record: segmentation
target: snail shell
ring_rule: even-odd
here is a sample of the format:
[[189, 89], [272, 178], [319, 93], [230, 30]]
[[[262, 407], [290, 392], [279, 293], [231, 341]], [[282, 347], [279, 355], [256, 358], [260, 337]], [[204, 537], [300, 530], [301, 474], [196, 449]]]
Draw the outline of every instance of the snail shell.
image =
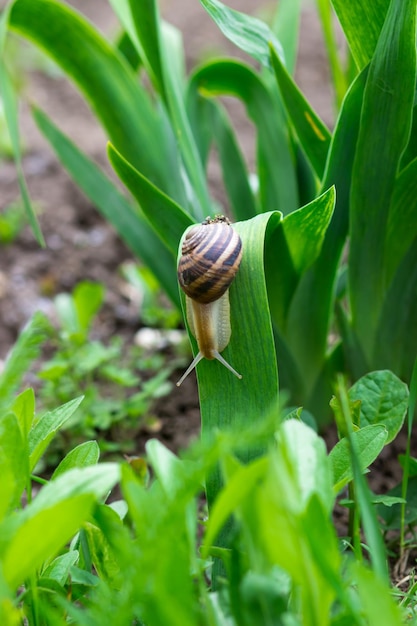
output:
[[225, 360], [219, 353], [229, 344], [231, 332], [228, 288], [236, 276], [242, 257], [242, 243], [239, 235], [232, 227], [228, 219], [223, 216], [213, 218], [207, 218], [203, 223], [190, 228], [185, 237], [182, 248], [182, 254], [178, 266], [178, 281], [186, 295], [187, 319], [191, 331], [198, 343], [199, 352], [190, 366], [178, 383], [178, 387], [202, 358], [217, 359], [238, 377], [242, 378]]
[[178, 278], [180, 285], [188, 297], [198, 302], [206, 304], [219, 299], [227, 290], [235, 277], [240, 265], [242, 254], [242, 243], [239, 235], [232, 227], [228, 219], [222, 216], [214, 218], [207, 218], [202, 224], [194, 226], [187, 232], [182, 248], [182, 254], [178, 267]]

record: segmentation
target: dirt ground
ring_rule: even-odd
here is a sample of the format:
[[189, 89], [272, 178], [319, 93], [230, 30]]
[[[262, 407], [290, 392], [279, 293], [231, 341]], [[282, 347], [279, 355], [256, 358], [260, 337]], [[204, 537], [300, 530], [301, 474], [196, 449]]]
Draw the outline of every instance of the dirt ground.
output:
[[[0, 364], [15, 341], [21, 328], [37, 309], [53, 316], [52, 298], [58, 293], [71, 290], [81, 279], [100, 281], [107, 286], [106, 303], [95, 330], [96, 335], [104, 341], [117, 332], [130, 342], [140, 326], [138, 310], [126, 297], [125, 284], [118, 271], [120, 264], [134, 258], [112, 229], [78, 190], [58, 163], [33, 123], [27, 102], [33, 100], [47, 111], [58, 125], [88, 154], [109, 172], [105, 151], [106, 138], [76, 90], [61, 76], [53, 76], [34, 70], [27, 79], [21, 111], [21, 130], [25, 145], [24, 168], [32, 199], [40, 211], [40, 223], [47, 245], [45, 250], [39, 248], [30, 230], [26, 227], [12, 245], [0, 247]], [[321, 34], [313, 2], [306, 2], [302, 17], [299, 55], [296, 76], [297, 82], [327, 124], [333, 124], [332, 97]], [[197, 0], [162, 0], [162, 12], [166, 20], [178, 27], [183, 34], [188, 66], [193, 67], [208, 51], [242, 56], [240, 52], [225, 40]], [[161, 427], [157, 435], [170, 448], [177, 450], [199, 433], [199, 414], [195, 378], [191, 377], [181, 386], [157, 404], [157, 409]], [[105, 34], [111, 36], [117, 33], [117, 23], [107, 0], [72, 0], [71, 4], [87, 16]], [[403, 441], [388, 448], [374, 470], [374, 489], [380, 493], [393, 486], [398, 478], [397, 453], [403, 451]], [[18, 195], [15, 167], [12, 163], [3, 160], [0, 165], [0, 210], [4, 210]], [[253, 133], [242, 109], [235, 103], [234, 118], [242, 144], [250, 162], [253, 154]], [[256, 3], [251, 0], [236, 0], [228, 6], [250, 13]], [[137, 453], [141, 452], [149, 433], [141, 432], [137, 441]], [[211, 179], [214, 194], [218, 183], [215, 170]]]

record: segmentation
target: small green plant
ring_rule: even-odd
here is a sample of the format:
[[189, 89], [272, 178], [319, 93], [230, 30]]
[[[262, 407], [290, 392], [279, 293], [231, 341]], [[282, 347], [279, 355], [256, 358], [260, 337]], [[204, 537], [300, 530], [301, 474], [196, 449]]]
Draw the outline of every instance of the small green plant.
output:
[[19, 234], [27, 222], [25, 213], [22, 204], [19, 202], [10, 205], [0, 212], [0, 245], [7, 245], [13, 242]]
[[156, 399], [166, 395], [173, 388], [168, 378], [175, 366], [175, 359], [169, 367], [162, 355], [147, 356], [138, 346], [127, 347], [117, 335], [107, 345], [91, 338], [93, 322], [103, 303], [105, 289], [101, 284], [84, 281], [76, 286], [72, 294], [60, 294], [54, 299], [60, 326], [56, 330], [51, 327], [50, 338], [54, 350], [52, 358], [41, 366], [37, 376], [43, 381], [38, 396], [45, 408], [50, 408], [58, 403], [65, 403], [75, 396], [81, 394], [85, 397], [82, 406], [61, 431], [65, 438], [64, 443], [66, 448], [79, 440], [100, 435], [102, 449], [132, 451], [132, 433], [137, 431], [146, 421], [152, 419], [152, 407]]

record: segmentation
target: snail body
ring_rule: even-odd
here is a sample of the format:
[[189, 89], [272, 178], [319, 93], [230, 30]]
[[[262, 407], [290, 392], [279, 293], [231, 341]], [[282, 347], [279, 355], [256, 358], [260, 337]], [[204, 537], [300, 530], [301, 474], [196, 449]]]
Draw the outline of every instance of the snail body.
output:
[[240, 237], [232, 227], [228, 219], [222, 216], [208, 218], [201, 224], [192, 227], [186, 234], [182, 248], [182, 254], [178, 266], [178, 281], [186, 296], [187, 320], [191, 331], [197, 341], [199, 352], [185, 373], [178, 382], [178, 387], [188, 375], [203, 358], [218, 360], [236, 376], [242, 378], [220, 354], [228, 344], [231, 336], [229, 295], [228, 290], [238, 271], [242, 255], [242, 243]]

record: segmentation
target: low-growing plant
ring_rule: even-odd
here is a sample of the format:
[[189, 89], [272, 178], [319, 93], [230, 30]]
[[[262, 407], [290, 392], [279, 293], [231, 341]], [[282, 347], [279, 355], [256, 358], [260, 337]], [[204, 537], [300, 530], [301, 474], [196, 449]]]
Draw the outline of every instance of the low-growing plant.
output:
[[83, 404], [60, 431], [62, 439], [57, 438], [55, 449], [59, 443], [67, 449], [79, 441], [92, 437], [99, 437], [102, 450], [123, 450], [130, 453], [134, 444], [131, 434], [153, 419], [152, 410], [155, 401], [170, 392], [172, 385], [168, 379], [176, 365], [175, 357], [169, 366], [163, 354], [154, 354], [151, 359], [138, 345], [126, 346], [121, 337], [114, 336], [107, 345], [91, 337], [94, 321], [104, 301], [105, 290], [102, 284], [84, 281], [76, 286], [71, 294], [59, 294], [54, 300], [60, 327], [56, 328], [50, 327], [49, 337], [53, 350], [53, 356], [43, 363], [37, 373], [42, 382], [39, 392], [39, 398], [44, 409], [50, 409], [58, 403], [66, 403], [79, 394], [84, 396]]

